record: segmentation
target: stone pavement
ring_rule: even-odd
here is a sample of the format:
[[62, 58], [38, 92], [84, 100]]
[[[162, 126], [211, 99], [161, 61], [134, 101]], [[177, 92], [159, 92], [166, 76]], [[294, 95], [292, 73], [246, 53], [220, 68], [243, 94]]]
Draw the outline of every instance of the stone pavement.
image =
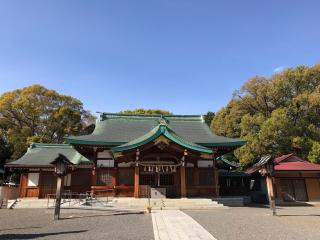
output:
[[151, 212], [152, 217], [152, 221], [155, 240], [192, 240], [217, 240], [213, 236], [198, 223], [192, 218], [183, 212], [179, 210], [166, 210], [164, 211], [158, 210]]

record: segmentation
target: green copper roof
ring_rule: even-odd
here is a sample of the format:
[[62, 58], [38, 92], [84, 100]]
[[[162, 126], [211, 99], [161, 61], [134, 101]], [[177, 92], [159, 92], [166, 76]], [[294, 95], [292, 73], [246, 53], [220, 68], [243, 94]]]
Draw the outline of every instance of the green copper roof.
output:
[[156, 139], [157, 138], [162, 135], [166, 137], [172, 141], [184, 147], [185, 148], [205, 153], [212, 153], [212, 150], [208, 148], [192, 143], [191, 143], [176, 135], [166, 124], [160, 123], [160, 124], [156, 126], [156, 127], [146, 134], [129, 142], [116, 147], [113, 147], [112, 150], [114, 152], [120, 152], [136, 148]]
[[240, 165], [234, 162], [232, 162], [225, 158], [223, 154], [222, 156], [218, 157], [217, 156], [217, 160], [219, 160], [227, 164], [228, 165], [229, 165], [235, 168], [239, 168], [240, 166]]
[[8, 165], [17, 165], [40, 166], [50, 166], [50, 163], [58, 157], [59, 153], [65, 156], [74, 164], [89, 163], [90, 161], [75, 150], [71, 145], [65, 144], [50, 144], [32, 143], [25, 154], [19, 159], [15, 161], [9, 163]]
[[109, 145], [118, 146], [127, 143], [143, 136], [151, 131], [157, 126], [161, 120], [165, 120], [168, 126], [175, 134], [188, 142], [208, 147], [223, 146], [241, 146], [246, 143], [241, 139], [234, 139], [215, 135], [210, 129], [204, 121], [202, 116], [198, 115], [170, 115], [166, 116], [158, 115], [134, 115], [112, 114], [103, 113], [98, 121], [97, 121], [95, 129], [92, 134], [81, 136], [74, 136], [66, 137], [65, 140], [67, 143], [74, 144], [103, 145]]

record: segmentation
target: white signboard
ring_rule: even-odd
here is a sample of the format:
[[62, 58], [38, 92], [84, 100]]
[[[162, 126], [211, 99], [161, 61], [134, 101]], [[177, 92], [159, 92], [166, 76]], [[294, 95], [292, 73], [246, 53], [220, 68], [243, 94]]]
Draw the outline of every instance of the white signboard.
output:
[[39, 173], [28, 173], [28, 185], [29, 187], [38, 186], [39, 178]]
[[111, 158], [112, 160], [112, 156], [109, 150], [105, 150], [101, 152], [98, 152], [97, 154], [97, 158], [109, 158], [110, 159]]
[[198, 167], [200, 168], [204, 168], [213, 167], [213, 161], [211, 160], [199, 160], [198, 163]]
[[65, 176], [64, 177], [64, 186], [71, 186], [71, 174], [70, 173]]
[[100, 167], [114, 167], [114, 160], [97, 160], [97, 166]]

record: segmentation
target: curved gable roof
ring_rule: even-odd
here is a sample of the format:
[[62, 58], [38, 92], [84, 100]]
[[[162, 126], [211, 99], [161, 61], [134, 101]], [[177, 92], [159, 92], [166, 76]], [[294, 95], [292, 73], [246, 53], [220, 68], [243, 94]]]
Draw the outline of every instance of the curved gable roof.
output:
[[191, 143], [180, 137], [175, 134], [167, 125], [160, 124], [146, 134], [129, 142], [113, 148], [112, 149], [113, 152], [119, 152], [128, 150], [136, 148], [144, 145], [156, 139], [162, 135], [174, 142], [188, 149], [205, 153], [212, 153], [212, 150], [208, 148], [192, 143]]
[[51, 166], [51, 162], [55, 160], [59, 156], [59, 152], [69, 159], [68, 160], [74, 164], [89, 163], [90, 161], [74, 149], [71, 145], [67, 144], [50, 144], [34, 143], [30, 145], [27, 151], [22, 157], [15, 161], [8, 163], [7, 166], [17, 166], [21, 165], [26, 166]]
[[158, 115], [133, 115], [111, 114], [101, 114], [101, 119], [97, 123], [95, 129], [92, 134], [81, 136], [73, 136], [65, 138], [66, 142], [72, 144], [80, 144], [113, 145], [117, 146], [131, 141], [145, 135], [157, 126], [162, 118], [167, 122], [168, 126], [175, 134], [189, 142], [209, 147], [220, 146], [240, 146], [245, 144], [245, 141], [241, 139], [236, 139], [219, 136], [213, 133], [200, 115], [170, 115], [166, 116]]

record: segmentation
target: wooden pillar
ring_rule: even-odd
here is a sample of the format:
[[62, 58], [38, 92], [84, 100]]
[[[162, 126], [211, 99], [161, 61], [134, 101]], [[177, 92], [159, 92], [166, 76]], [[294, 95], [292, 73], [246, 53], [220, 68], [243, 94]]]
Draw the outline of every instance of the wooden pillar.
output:
[[138, 148], [136, 151], [136, 160], [135, 164], [134, 179], [134, 196], [135, 198], [139, 198], [139, 160], [140, 152]]
[[198, 166], [195, 166], [194, 169], [194, 186], [199, 186], [199, 170]]
[[139, 198], [139, 168], [138, 164], [136, 164], [134, 174], [134, 196], [135, 198]]
[[38, 198], [42, 198], [42, 195], [44, 191], [42, 183], [42, 177], [43, 179], [41, 168], [39, 171], [38, 189]]
[[275, 198], [274, 189], [273, 178], [271, 176], [267, 175], [266, 178], [267, 187], [268, 193], [269, 204], [274, 216], [276, 215], [276, 211]]
[[[94, 149], [94, 155], [93, 159], [94, 158], [92, 171], [91, 182], [91, 187], [94, 186], [98, 185], [97, 184], [97, 149], [96, 147], [92, 148]], [[94, 193], [93, 188], [91, 191], [92, 196]]]
[[214, 157], [213, 163], [214, 171], [214, 183], [215, 193], [215, 197], [219, 197], [219, 181], [218, 170], [216, 158]]
[[60, 216], [60, 212], [61, 198], [61, 194], [63, 186], [63, 182], [64, 178], [63, 176], [59, 176], [57, 177], [57, 181], [56, 198], [54, 214], [54, 220], [59, 220]]
[[185, 176], [186, 178], [185, 170], [185, 166], [183, 165], [185, 164], [181, 165], [180, 170], [180, 194], [181, 198], [185, 198], [186, 196], [186, 181]]
[[22, 198], [26, 197], [26, 191], [28, 179], [28, 173], [22, 173], [20, 177], [20, 185], [19, 183], [20, 190], [19, 190], [20, 192], [19, 197]]
[[199, 186], [199, 173], [198, 162], [196, 159], [194, 167], [193, 182], [193, 186], [197, 187], [195, 188], [196, 190], [195, 196], [199, 196], [201, 195], [200, 190], [198, 186]]
[[180, 196], [181, 198], [185, 198], [186, 196], [186, 172], [185, 168], [186, 164], [186, 158], [188, 154], [187, 150], [185, 148], [183, 155], [181, 159], [180, 176]]
[[112, 185], [115, 187], [117, 185], [117, 181], [118, 169], [118, 164], [114, 159], [114, 170], [112, 178]]

